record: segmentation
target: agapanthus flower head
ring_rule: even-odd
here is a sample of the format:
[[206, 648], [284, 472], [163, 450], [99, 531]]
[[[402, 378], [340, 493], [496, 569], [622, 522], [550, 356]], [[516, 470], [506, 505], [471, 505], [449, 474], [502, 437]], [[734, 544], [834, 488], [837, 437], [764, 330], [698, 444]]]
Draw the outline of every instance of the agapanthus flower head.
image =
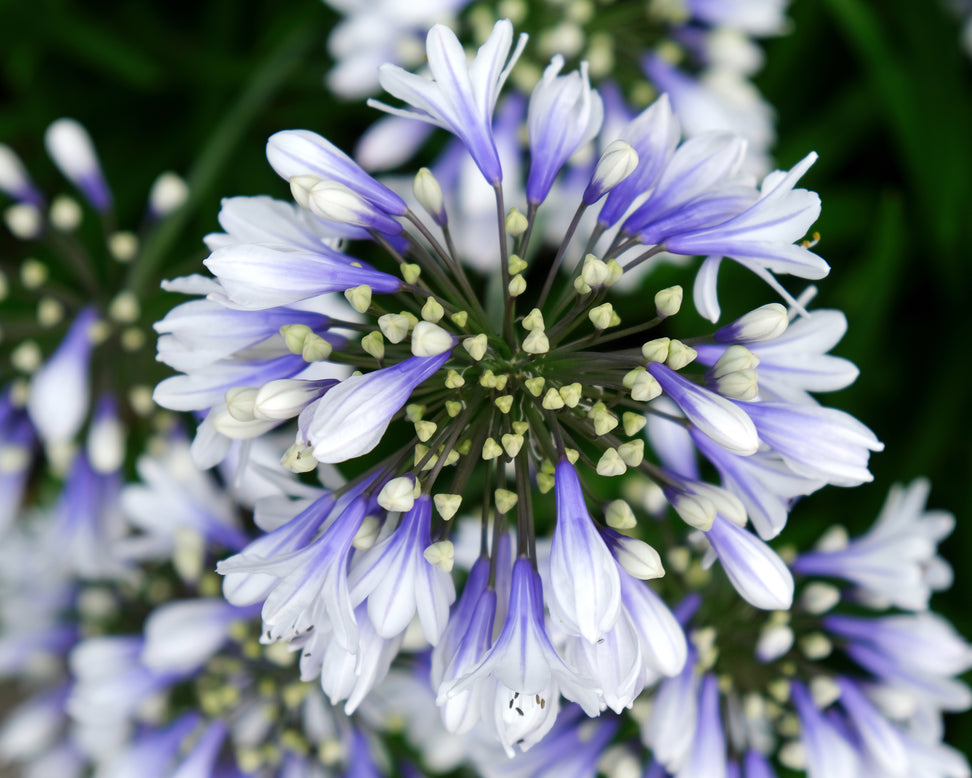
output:
[[[811, 778], [866, 776], [968, 776], [968, 763], [959, 753], [942, 743], [941, 713], [968, 709], [972, 703], [968, 687], [956, 677], [972, 667], [972, 648], [944, 618], [931, 612], [905, 613], [891, 611], [875, 597], [860, 598], [851, 577], [812, 566], [815, 558], [826, 559], [826, 548], [799, 555], [792, 565], [796, 591], [792, 609], [758, 615], [755, 610], [717, 613], [713, 585], [686, 569], [683, 580], [698, 593], [688, 595], [677, 612], [691, 640], [690, 658], [683, 673], [660, 684], [642, 715], [642, 737], [657, 761], [654, 776], [716, 775], [775, 776], [777, 767], [804, 772]], [[923, 509], [928, 483], [920, 482], [905, 490], [896, 486], [872, 531], [848, 544], [862, 543], [890, 522], [910, 523]], [[912, 586], [918, 594], [923, 586], [906, 575], [900, 590]], [[740, 636], [747, 635], [747, 648], [741, 650]]]
[[[119, 229], [114, 201], [91, 137], [77, 120], [62, 117], [49, 126], [43, 140], [50, 159], [78, 193], [42, 194], [12, 150], [0, 145], [0, 190], [16, 202], [4, 206], [4, 223], [19, 243], [3, 264], [1, 297], [11, 296], [16, 303], [4, 309], [4, 326], [17, 328], [20, 337], [3, 343], [0, 366], [10, 386], [8, 398], [18, 407], [24, 407], [45, 455], [30, 464], [35, 472], [47, 466], [56, 477], [65, 477], [82, 447], [95, 473], [116, 472], [126, 461], [126, 438], [120, 419], [152, 416], [155, 410], [146, 381], [152, 364], [146, 328], [141, 321], [145, 280], [151, 278], [152, 267], [143, 263], [142, 247], [161, 218], [178, 208], [187, 196], [186, 185], [173, 173], [162, 174], [153, 187], [138, 230]], [[118, 354], [124, 354], [132, 369], [119, 370]]]
[[[263, 535], [220, 564], [226, 596], [237, 606], [261, 606], [264, 642], [284, 641], [301, 653], [301, 673], [352, 712], [382, 679], [402, 647], [422, 641], [437, 648], [432, 663], [438, 701], [450, 731], [484, 728], [511, 753], [534, 744], [553, 726], [561, 694], [591, 714], [630, 707], [645, 686], [681, 672], [687, 652], [682, 628], [645, 581], [663, 576], [662, 558], [627, 501], [598, 504], [595, 494], [628, 479], [666, 498], [690, 528], [701, 529], [736, 589], [758, 609], [782, 610], [791, 604], [794, 581], [780, 557], [745, 525], [770, 538], [781, 529], [794, 495], [868, 479], [867, 455], [881, 446], [867, 428], [838, 411], [759, 391], [759, 358], [743, 344], [780, 343], [766, 361], [785, 376], [788, 315], [781, 305], [752, 312], [717, 332], [684, 339], [673, 337], [684, 295], [680, 285], [651, 290], [653, 305], [627, 303], [620, 280], [649, 285], [652, 260], [664, 252], [705, 256], [703, 314], [714, 316], [713, 264], [724, 255], [757, 272], [794, 304], [794, 315], [809, 315], [770, 273], [817, 278], [827, 265], [799, 241], [820, 208], [816, 194], [793, 188], [815, 157], [756, 183], [741, 168], [745, 141], [725, 133], [683, 141], [664, 97], [631, 121], [603, 121], [605, 101], [589, 82], [587, 68], [564, 74], [564, 60], [556, 55], [529, 101], [502, 99], [500, 91], [525, 41], [513, 48], [513, 25], [501, 20], [471, 63], [452, 32], [438, 25], [428, 35], [431, 78], [383, 68], [383, 84], [407, 105], [395, 113], [440, 126], [455, 136], [440, 163], [417, 171], [412, 192], [397, 194], [324, 139], [302, 129], [277, 133], [268, 144], [269, 161], [288, 183], [296, 205], [260, 198], [226, 200], [206, 264], [216, 279], [180, 279], [171, 287], [207, 296], [174, 309], [160, 324], [160, 358], [185, 374], [160, 383], [155, 398], [168, 407], [205, 413], [194, 444], [198, 462], [217, 462], [233, 440], [251, 441], [295, 421], [296, 430], [282, 463], [305, 473], [322, 464], [339, 466], [343, 479], [309, 503], [296, 503]], [[480, 512], [479, 553], [464, 594], [453, 607], [454, 519], [460, 512]], [[537, 235], [546, 218], [565, 222], [559, 242], [548, 252]], [[830, 340], [791, 338], [823, 359]], [[210, 341], [198, 335], [203, 322], [229, 330]], [[723, 483], [708, 483], [699, 459], [712, 462]], [[473, 238], [481, 259], [469, 263], [462, 248]]]

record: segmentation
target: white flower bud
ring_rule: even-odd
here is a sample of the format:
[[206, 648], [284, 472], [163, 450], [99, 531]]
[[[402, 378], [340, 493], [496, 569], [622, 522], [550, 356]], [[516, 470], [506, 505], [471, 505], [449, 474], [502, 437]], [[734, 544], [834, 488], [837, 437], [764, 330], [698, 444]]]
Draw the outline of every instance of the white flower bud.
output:
[[309, 404], [321, 395], [321, 386], [316, 382], [297, 379], [278, 379], [265, 384], [256, 392], [253, 402], [252, 411], [254, 418], [266, 420], [285, 420], [295, 417]]
[[522, 345], [523, 350], [527, 353], [532, 354], [541, 354], [549, 352], [549, 341], [543, 329], [537, 328], [530, 331], [530, 333], [525, 339]]
[[605, 515], [605, 520], [608, 526], [620, 530], [634, 528], [637, 524], [636, 518], [633, 511], [627, 502], [619, 499], [613, 501], [606, 506]]
[[803, 637], [800, 641], [800, 649], [807, 658], [813, 661], [819, 661], [825, 659], [832, 653], [833, 645], [827, 636], [820, 632], [815, 632]]
[[788, 325], [788, 318], [786, 308], [778, 303], [770, 303], [754, 310], [744, 315], [731, 324], [720, 329], [716, 334], [716, 340], [723, 342], [739, 341], [748, 342], [756, 342], [776, 338], [784, 333]]
[[802, 593], [800, 602], [803, 608], [811, 614], [819, 615], [825, 613], [835, 606], [840, 601], [841, 595], [840, 590], [831, 584], [820, 582], [812, 582], [805, 587]]
[[321, 180], [310, 189], [308, 196], [308, 207], [311, 212], [321, 217], [335, 222], [365, 227], [370, 227], [373, 221], [370, 217], [373, 210], [367, 201], [350, 188], [336, 181], [330, 180]]
[[4, 191], [15, 197], [31, 185], [26, 171], [19, 157], [6, 145], [0, 143], [0, 191]]
[[4, 219], [10, 232], [17, 238], [21, 240], [32, 240], [40, 235], [42, 228], [43, 220], [41, 212], [34, 206], [27, 203], [17, 203], [7, 208], [4, 213]]
[[485, 332], [475, 336], [466, 338], [462, 342], [463, 348], [467, 351], [474, 360], [479, 361], [485, 356], [488, 344], [488, 339]]
[[258, 390], [254, 387], [241, 387], [233, 387], [225, 393], [226, 410], [233, 419], [242, 422], [254, 421], [254, 406]]
[[149, 198], [149, 206], [152, 212], [160, 217], [165, 216], [174, 211], [182, 205], [188, 197], [189, 191], [186, 183], [179, 175], [167, 170], [158, 176], [150, 189]]
[[302, 207], [309, 210], [310, 208], [310, 195], [311, 191], [322, 179], [313, 175], [305, 174], [291, 177], [289, 181], [292, 195], [295, 201]]
[[456, 343], [456, 338], [448, 332], [434, 323], [426, 321], [417, 322], [412, 334], [411, 349], [413, 355], [421, 357], [427, 357], [439, 355], [453, 348]]
[[123, 465], [125, 453], [125, 431], [118, 417], [114, 414], [102, 413], [97, 416], [89, 429], [86, 444], [87, 454], [92, 468], [97, 472], [105, 474], [114, 472]]
[[678, 494], [671, 499], [672, 506], [681, 519], [694, 528], [707, 532], [711, 527], [716, 515], [716, 508], [712, 501], [699, 495], [689, 494]]
[[673, 370], [678, 370], [686, 366], [695, 360], [697, 356], [696, 350], [677, 340], [672, 339], [669, 345], [668, 356], [664, 363]]
[[644, 370], [642, 370], [636, 374], [630, 390], [632, 399], [638, 402], [648, 402], [656, 398], [662, 394], [662, 389], [660, 384], [651, 374]]
[[377, 539], [381, 528], [381, 525], [376, 516], [369, 515], [364, 518], [351, 544], [356, 548], [364, 550], [372, 547]]
[[126, 263], [131, 261], [137, 253], [139, 248], [139, 241], [137, 236], [133, 232], [123, 230], [111, 233], [107, 238], [107, 247], [112, 257], [117, 261], [121, 263]]
[[360, 313], [366, 313], [370, 308], [372, 296], [372, 288], [366, 284], [361, 285], [345, 290], [344, 295], [353, 308]]
[[755, 652], [759, 661], [766, 663], [780, 658], [792, 648], [794, 641], [794, 634], [790, 626], [778, 624], [770, 624], [763, 628], [758, 639]]
[[137, 321], [140, 315], [140, 307], [138, 299], [134, 292], [130, 290], [123, 290], [116, 295], [109, 305], [108, 310], [109, 317], [116, 322], [129, 324]]
[[638, 165], [638, 155], [635, 149], [625, 141], [620, 139], [612, 142], [606, 147], [597, 164], [592, 179], [592, 188], [591, 195], [587, 198], [594, 202], [631, 174]]
[[607, 284], [611, 277], [611, 271], [606, 263], [592, 254], [587, 254], [585, 258], [581, 276], [586, 283], [592, 288], [598, 288]]
[[617, 561], [629, 574], [636, 578], [643, 580], [655, 579], [664, 576], [664, 568], [659, 554], [652, 546], [640, 540], [633, 538], [623, 537], [612, 550]]
[[608, 448], [603, 453], [596, 466], [596, 471], [600, 476], [611, 477], [622, 475], [626, 472], [627, 466], [616, 449]]
[[404, 512], [409, 510], [413, 507], [415, 500], [415, 481], [409, 475], [391, 479], [381, 490], [377, 499], [379, 505], [389, 511], [395, 511]]
[[809, 682], [809, 690], [814, 701], [821, 710], [825, 709], [840, 698], [841, 694], [841, 690], [838, 684], [830, 677], [823, 675], [819, 675]]
[[505, 228], [507, 233], [513, 237], [518, 237], [524, 233], [528, 227], [529, 223], [525, 216], [515, 207], [510, 209], [505, 221]]
[[453, 543], [448, 540], [444, 540], [432, 544], [424, 550], [423, 555], [429, 563], [447, 573], [451, 572], [453, 568], [455, 556]]
[[530, 331], [538, 329], [543, 330], [545, 327], [542, 312], [537, 308], [533, 308], [522, 321], [522, 325], [525, 330]]
[[433, 496], [433, 501], [436, 509], [443, 519], [447, 521], [451, 520], [457, 512], [461, 504], [462, 498], [459, 494], [440, 493]]
[[67, 195], [58, 195], [52, 203], [49, 212], [49, 220], [56, 229], [68, 233], [73, 232], [81, 224], [83, 213], [81, 208], [77, 201]]
[[731, 399], [745, 401], [752, 401], [758, 398], [758, 383], [756, 369], [747, 369], [726, 374], [716, 379], [712, 388], [721, 395]]
[[45, 132], [45, 144], [49, 155], [64, 175], [75, 184], [92, 176], [101, 177], [100, 166], [90, 137], [82, 125], [74, 119], [62, 118], [52, 123]]
[[737, 371], [752, 369], [758, 366], [760, 359], [743, 345], [734, 344], [727, 348], [710, 370], [710, 375], [715, 379]]
[[440, 224], [445, 221], [445, 214], [443, 206], [443, 193], [439, 182], [428, 168], [422, 167], [417, 173], [413, 181], [413, 191], [417, 200], [435, 221]]
[[654, 297], [654, 302], [659, 317], [666, 318], [677, 314], [680, 309], [683, 299], [683, 290], [681, 286], [677, 285], [658, 291]]
[[408, 335], [410, 324], [408, 317], [403, 314], [386, 314], [379, 317], [378, 324], [381, 331], [390, 343], [396, 344], [402, 342]]
[[644, 359], [648, 362], [665, 362], [668, 358], [671, 339], [667, 337], [660, 337], [647, 342], [642, 347], [642, 352]]
[[439, 322], [443, 317], [445, 312], [443, 306], [435, 298], [430, 296], [423, 305], [420, 312], [423, 320], [433, 323]]

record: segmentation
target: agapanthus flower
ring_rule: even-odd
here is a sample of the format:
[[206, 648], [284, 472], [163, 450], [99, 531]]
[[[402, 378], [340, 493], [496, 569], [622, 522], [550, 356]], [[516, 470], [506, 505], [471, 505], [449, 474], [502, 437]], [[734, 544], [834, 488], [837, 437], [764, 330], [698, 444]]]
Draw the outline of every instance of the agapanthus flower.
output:
[[[598, 506], [594, 487], [627, 473], [663, 495], [690, 527], [704, 530], [735, 587], [759, 609], [788, 608], [793, 580], [777, 553], [746, 528], [748, 507], [775, 500], [772, 518], [749, 516], [765, 538], [782, 529], [790, 499], [829, 482], [845, 485], [868, 480], [867, 457], [882, 446], [867, 428], [840, 411], [759, 391], [758, 359], [740, 343], [777, 338], [785, 356], [786, 310], [756, 311], [693, 343], [711, 343], [709, 364], [697, 371], [697, 349], [665, 333], [683, 303], [681, 286], [653, 290], [653, 311], [611, 289], [624, 277], [643, 283], [659, 253], [706, 254], [704, 313], [714, 313], [711, 264], [724, 255], [757, 272], [813, 319], [770, 273], [818, 278], [827, 266], [800, 241], [820, 207], [817, 195], [794, 187], [814, 157], [756, 184], [740, 169], [744, 141], [722, 133], [681, 142], [666, 98], [627, 122], [606, 122], [586, 69], [566, 74], [557, 56], [529, 100], [501, 104], [500, 90], [523, 44], [514, 51], [512, 24], [501, 20], [471, 63], [452, 32], [440, 24], [429, 33], [430, 78], [386, 67], [382, 82], [407, 105], [387, 110], [440, 126], [456, 138], [446, 154], [480, 179], [492, 211], [490, 266], [466, 264], [460, 232], [467, 224], [463, 200], [424, 168], [404, 199], [323, 138], [304, 130], [278, 132], [268, 142], [270, 164], [289, 183], [296, 205], [260, 198], [225, 200], [219, 235], [209, 236], [211, 278], [180, 279], [171, 287], [208, 296], [176, 308], [161, 324], [160, 358], [184, 373], [160, 384], [155, 397], [164, 405], [205, 415], [194, 444], [199, 462], [218, 461], [232, 439], [253, 441], [293, 419], [297, 428], [282, 463], [298, 473], [336, 464], [344, 480], [279, 516], [273, 527], [220, 565], [226, 597], [238, 607], [261, 606], [263, 643], [282, 641], [301, 652], [301, 673], [352, 713], [388, 672], [397, 653], [418, 638], [432, 647], [437, 699], [450, 730], [484, 727], [511, 753], [529, 748], [554, 726], [561, 694], [591, 714], [629, 707], [645, 686], [682, 671], [686, 652], [682, 629], [644, 581], [664, 574], [660, 554], [642, 538], [621, 534], [638, 526], [632, 507], [622, 500]], [[453, 516], [480, 511], [479, 561], [453, 611]], [[530, 242], [554, 194], [575, 193], [570, 223], [552, 254]], [[511, 129], [526, 119], [530, 156], [524, 184]], [[680, 434], [682, 455], [644, 430], [649, 418]], [[566, 169], [569, 156], [590, 143], [604, 150], [585, 167]], [[707, 483], [694, 462], [700, 453], [725, 474], [723, 485]], [[232, 329], [208, 343], [192, 323], [223, 322]], [[786, 380], [786, 357], [774, 361]]]
[[[34, 472], [45, 467], [61, 478], [71, 470], [80, 449], [85, 448], [88, 465], [96, 474], [114, 473], [125, 463], [127, 436], [120, 420], [150, 416], [155, 411], [146, 381], [152, 364], [142, 317], [142, 302], [151, 268], [144, 265], [142, 248], [162, 219], [180, 206], [187, 196], [186, 184], [174, 173], [163, 173], [152, 186], [138, 230], [119, 229], [114, 199], [91, 138], [79, 121], [62, 117], [49, 126], [43, 138], [49, 157], [79, 195], [61, 193], [49, 199], [32, 180], [13, 150], [0, 144], [0, 190], [15, 201], [4, 208], [4, 223], [23, 249], [4, 259], [2, 271], [5, 280], [3, 296], [10, 294], [17, 301], [4, 311], [4, 325], [14, 327], [22, 334], [2, 349], [4, 381], [12, 381], [4, 402], [26, 410], [32, 429], [29, 435], [21, 427], [6, 429], [13, 420], [5, 421], [2, 436], [13, 435], [5, 467], [0, 466], [0, 474], [19, 471], [13, 449], [33, 448], [35, 439], [42, 444], [44, 457], [30, 463]], [[123, 368], [118, 354], [126, 355]]]
[[[715, 613], [711, 585], [685, 571], [686, 588], [694, 590], [677, 610], [693, 645], [683, 674], [660, 683], [642, 717], [642, 738], [653, 754], [655, 776], [734, 775], [761, 778], [777, 775], [776, 767], [805, 772], [811, 778], [868, 775], [895, 776], [928, 775], [946, 778], [969, 775], [969, 765], [959, 752], [942, 743], [941, 713], [967, 710], [972, 704], [969, 688], [956, 677], [972, 667], [972, 648], [943, 617], [927, 610], [927, 588], [915, 577], [903, 574], [895, 606], [921, 609], [912, 613], [888, 610], [889, 600], [861, 599], [853, 579], [834, 572], [813, 569], [813, 559], [825, 559], [832, 536], [820, 550], [800, 554], [792, 565], [798, 590], [792, 609], [763, 616], [753, 609]], [[896, 486], [872, 531], [848, 544], [862, 543], [890, 522], [912, 523], [921, 513], [928, 483], [920, 482], [907, 489]], [[943, 523], [929, 540], [933, 548], [951, 528]], [[887, 565], [895, 564], [896, 550], [890, 545], [883, 547]], [[883, 549], [872, 548], [869, 565], [880, 563]], [[903, 594], [910, 586], [914, 597]]]

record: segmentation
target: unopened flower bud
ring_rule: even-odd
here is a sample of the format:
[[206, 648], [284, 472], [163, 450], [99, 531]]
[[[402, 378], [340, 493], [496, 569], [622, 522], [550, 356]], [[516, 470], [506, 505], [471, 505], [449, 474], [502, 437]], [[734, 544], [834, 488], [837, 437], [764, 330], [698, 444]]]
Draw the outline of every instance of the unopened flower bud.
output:
[[428, 357], [441, 354], [456, 346], [457, 339], [447, 331], [437, 325], [427, 321], [417, 323], [412, 333], [411, 346], [412, 354], [419, 357]]
[[436, 323], [440, 321], [444, 315], [444, 307], [433, 297], [428, 297], [420, 312], [423, 320], [427, 322]]
[[682, 493], [669, 498], [672, 506], [681, 519], [694, 528], [707, 532], [711, 527], [716, 515], [716, 507], [711, 501], [698, 495]]
[[278, 379], [267, 383], [260, 387], [253, 400], [252, 411], [254, 418], [268, 420], [285, 420], [295, 417], [309, 404], [321, 396], [322, 392], [331, 385], [334, 381], [312, 381], [297, 379]]
[[528, 227], [529, 223], [525, 216], [515, 207], [510, 209], [505, 221], [505, 228], [507, 233], [513, 237], [518, 237], [524, 233]]
[[683, 299], [683, 290], [681, 286], [676, 285], [657, 292], [654, 297], [654, 301], [658, 316], [662, 318], [666, 318], [675, 315], [680, 309]]
[[805, 587], [801, 595], [800, 602], [801, 606], [811, 614], [818, 615], [825, 613], [835, 606], [841, 600], [841, 594], [839, 589], [831, 584], [820, 582], [812, 582]]
[[617, 326], [620, 322], [620, 318], [614, 310], [612, 303], [605, 303], [590, 310], [588, 317], [596, 329], [600, 330], [604, 330], [612, 326]]
[[310, 210], [310, 192], [321, 180], [318, 176], [307, 174], [292, 176], [289, 181], [292, 195], [295, 201], [303, 208]]
[[334, 222], [370, 228], [375, 226], [375, 214], [372, 206], [352, 189], [336, 181], [330, 180], [320, 180], [308, 192], [308, 206], [312, 213]]
[[68, 233], [73, 232], [81, 224], [83, 213], [81, 208], [77, 201], [67, 195], [59, 195], [52, 202], [49, 213], [49, 221], [57, 230]]
[[300, 353], [303, 359], [308, 362], [313, 362], [322, 361], [328, 359], [332, 352], [333, 348], [327, 340], [315, 333], [311, 332], [305, 339]]
[[376, 516], [369, 515], [364, 518], [352, 542], [353, 547], [364, 550], [372, 547], [377, 539], [381, 528], [381, 525]]
[[413, 191], [419, 203], [440, 226], [446, 222], [446, 215], [444, 209], [443, 193], [440, 184], [428, 168], [422, 167], [416, 175], [413, 181]]
[[744, 315], [732, 323], [717, 330], [714, 337], [717, 342], [727, 343], [736, 342], [756, 342], [776, 338], [784, 333], [788, 325], [787, 309], [779, 303], [770, 303], [754, 310]]
[[778, 624], [768, 624], [761, 631], [756, 646], [756, 656], [762, 663], [768, 663], [780, 658], [792, 648], [794, 641], [794, 634], [790, 626]]
[[125, 453], [125, 431], [111, 403], [104, 403], [100, 409], [89, 429], [86, 444], [88, 458], [93, 469], [100, 473], [111, 473], [120, 468], [124, 461]]
[[518, 501], [518, 497], [516, 493], [512, 491], [504, 489], [495, 489], [494, 494], [495, 506], [498, 513], [505, 514], [515, 507]]
[[616, 449], [608, 448], [603, 453], [596, 466], [596, 472], [600, 475], [607, 477], [612, 477], [622, 475], [627, 470], [627, 466]]
[[380, 331], [372, 331], [361, 338], [360, 343], [363, 350], [377, 360], [383, 360], [385, 351], [384, 339]]
[[440, 493], [433, 496], [433, 501], [436, 509], [443, 519], [447, 521], [451, 520], [457, 512], [461, 504], [462, 499], [461, 495], [445, 493]]
[[663, 337], [654, 339], [645, 343], [642, 347], [642, 352], [644, 359], [648, 362], [665, 362], [668, 358], [671, 339], [667, 337]]
[[713, 378], [719, 378], [725, 375], [742, 370], [752, 369], [758, 366], [760, 360], [754, 353], [742, 345], [735, 344], [728, 347], [709, 371], [709, 375]]
[[378, 325], [385, 338], [390, 342], [394, 344], [400, 343], [407, 337], [410, 327], [410, 322], [407, 316], [400, 314], [386, 314], [378, 317]]
[[614, 545], [612, 550], [617, 561], [629, 574], [636, 578], [643, 580], [655, 579], [664, 576], [664, 568], [659, 554], [652, 546], [638, 539], [621, 536]]
[[454, 547], [452, 542], [448, 540], [443, 540], [432, 544], [424, 550], [423, 555], [430, 564], [448, 573], [452, 571], [454, 563]]
[[590, 288], [598, 288], [607, 284], [611, 276], [611, 272], [607, 264], [592, 254], [587, 254], [585, 258], [581, 276]]
[[254, 405], [258, 391], [256, 387], [241, 387], [232, 388], [226, 392], [225, 399], [227, 411], [232, 418], [241, 422], [246, 422], [254, 420]]
[[522, 321], [522, 325], [525, 330], [531, 331], [537, 329], [544, 330], [544, 321], [542, 313], [538, 308], [533, 308]]
[[613, 501], [606, 506], [605, 515], [605, 520], [608, 526], [618, 530], [631, 529], [638, 525], [633, 511], [628, 503], [624, 500], [620, 500]]
[[590, 183], [584, 193], [583, 200], [585, 204], [589, 205], [595, 202], [633, 172], [638, 164], [638, 155], [634, 148], [625, 141], [620, 139], [612, 142], [606, 147], [597, 164]]
[[711, 388], [723, 396], [734, 400], [751, 401], [758, 399], [758, 388], [757, 373], [753, 368], [729, 373], [720, 377], [710, 384]]
[[31, 240], [38, 237], [42, 231], [43, 219], [41, 212], [34, 205], [27, 203], [17, 203], [7, 208], [4, 212], [4, 220], [11, 233], [20, 240]]
[[415, 482], [413, 478], [408, 476], [401, 476], [393, 479], [386, 483], [376, 499], [379, 505], [389, 511], [398, 512], [405, 512], [411, 510], [415, 501]]
[[157, 218], [163, 217], [174, 211], [182, 205], [188, 197], [189, 191], [186, 183], [179, 175], [167, 170], [158, 176], [150, 189], [149, 198], [149, 208], [152, 214]]
[[668, 356], [664, 363], [673, 370], [678, 370], [686, 366], [695, 360], [698, 355], [696, 350], [677, 340], [672, 340], [669, 345]]
[[532, 330], [524, 340], [522, 347], [525, 352], [531, 354], [541, 354], [549, 352], [549, 339], [542, 328], [537, 328]]

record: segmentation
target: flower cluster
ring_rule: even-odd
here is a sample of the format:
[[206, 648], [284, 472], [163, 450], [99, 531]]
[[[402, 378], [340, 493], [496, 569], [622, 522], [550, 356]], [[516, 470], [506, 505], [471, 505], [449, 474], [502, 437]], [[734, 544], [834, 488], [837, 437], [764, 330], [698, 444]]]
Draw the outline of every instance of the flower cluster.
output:
[[[7, 334], [16, 333], [6, 360], [12, 370], [5, 370], [0, 428], [5, 454], [0, 476], [5, 485], [0, 525], [6, 525], [19, 502], [17, 485], [25, 480], [35, 450], [41, 447], [54, 470], [61, 473], [84, 466], [106, 474], [117, 471], [125, 459], [125, 419], [154, 414], [149, 378], [137, 365], [148, 366], [148, 327], [142, 320], [142, 293], [135, 281], [142, 268], [141, 247], [162, 219], [181, 205], [187, 194], [186, 185], [173, 173], [163, 173], [153, 184], [139, 231], [118, 229], [112, 192], [102, 172], [92, 140], [79, 122], [64, 118], [51, 123], [44, 138], [47, 151], [58, 169], [83, 196], [82, 202], [64, 193], [47, 200], [12, 149], [0, 144], [0, 190], [15, 200], [2, 213], [8, 230], [20, 241], [21, 255], [0, 273], [0, 298], [11, 297], [2, 322]], [[86, 437], [81, 462], [75, 457], [82, 432]], [[119, 364], [118, 353], [129, 359]]]
[[[219, 566], [230, 603], [262, 607], [263, 642], [284, 641], [301, 653], [301, 672], [352, 712], [387, 671], [416, 620], [433, 653], [432, 677], [444, 721], [453, 733], [483, 726], [512, 752], [537, 742], [553, 725], [562, 695], [589, 714], [629, 707], [647, 683], [682, 671], [686, 647], [678, 624], [645, 581], [663, 575], [660, 555], [643, 540], [621, 532], [637, 525], [633, 507], [622, 499], [591, 511], [593, 483], [630, 474], [656, 513], [667, 502], [690, 527], [701, 531], [741, 595], [759, 608], [787, 609], [794, 589], [789, 570], [764, 541], [781, 532], [792, 500], [829, 483], [849, 487], [869, 480], [868, 455], [882, 446], [866, 427], [845, 413], [819, 406], [807, 392], [842, 388], [857, 375], [852, 365], [827, 354], [846, 326], [838, 311], [808, 314], [773, 274], [820, 279], [828, 265], [800, 241], [820, 211], [817, 195], [794, 187], [815, 156], [755, 183], [742, 167], [745, 143], [735, 135], [707, 134], [685, 141], [666, 97], [624, 123], [606, 121], [604, 99], [590, 86], [586, 69], [562, 75], [563, 60], [555, 56], [526, 105], [514, 99], [496, 113], [502, 87], [526, 41], [502, 20], [470, 63], [452, 31], [439, 25], [428, 33], [429, 79], [388, 65], [379, 74], [384, 88], [406, 106], [382, 109], [449, 130], [456, 140], [443, 166], [472, 165], [492, 200], [491, 236], [475, 230], [442, 176], [419, 170], [409, 200], [368, 174], [326, 139], [304, 130], [279, 132], [267, 144], [269, 163], [289, 184], [296, 204], [261, 197], [225, 200], [206, 265], [215, 277], [179, 279], [170, 288], [207, 295], [176, 308], [160, 324], [159, 358], [185, 374], [161, 382], [154, 397], [164, 407], [205, 413], [193, 446], [198, 462], [208, 465], [293, 418], [298, 431], [282, 462], [296, 472], [360, 461], [341, 470], [341, 481]], [[643, 277], [662, 253], [706, 257], [694, 283], [696, 306], [710, 320], [720, 316], [715, 275], [724, 256], [758, 274], [793, 307], [772, 303], [691, 341], [664, 334], [683, 303], [681, 286], [657, 290], [653, 310], [628, 313], [612, 288]], [[459, 601], [450, 572], [457, 557], [451, 521], [461, 511], [479, 514], [479, 546]], [[530, 240], [549, 212], [570, 221], [552, 257]], [[492, 265], [470, 267], [460, 247], [473, 234]], [[530, 161], [524, 181], [519, 176], [518, 126], [525, 120]], [[599, 158], [565, 171], [568, 160], [589, 143], [601, 150]], [[554, 518], [548, 547], [543, 509], [553, 489]], [[707, 482], [696, 458], [714, 465], [722, 483]]]
[[[967, 760], [942, 742], [942, 715], [972, 708], [969, 688], [956, 677], [972, 668], [972, 648], [929, 603], [953, 578], [937, 549], [955, 526], [951, 514], [927, 509], [928, 482], [893, 487], [873, 527], [854, 538], [831, 518], [816, 548], [797, 550], [790, 512], [813, 510], [813, 492], [870, 482], [869, 456], [884, 447], [868, 426], [817, 398], [852, 384], [858, 369], [832, 352], [848, 329], [843, 312], [810, 305], [829, 265], [815, 253], [820, 198], [798, 185], [817, 155], [764, 175], [772, 131], [744, 80], [759, 64], [749, 38], [781, 32], [785, 2], [649, 2], [650, 34], [629, 47], [622, 29], [644, 6], [581, 1], [497, 4], [537, 35], [536, 49], [485, 1], [344, 4], [334, 85], [390, 95], [353, 158], [313, 131], [284, 129], [268, 139], [267, 158], [291, 195], [225, 198], [201, 273], [162, 282], [165, 292], [192, 296], [156, 322], [159, 361], [176, 373], [157, 382], [145, 360], [143, 314], [161, 255], [151, 232], [188, 194], [171, 173], [156, 182], [140, 232], [118, 230], [112, 197], [88, 134], [73, 119], [54, 122], [45, 139], [52, 160], [84, 198], [44, 197], [10, 149], [0, 145], [0, 189], [14, 199], [3, 220], [31, 256], [0, 276], [5, 307], [0, 424], [0, 678], [17, 683], [17, 701], [0, 722], [0, 761], [27, 776], [315, 778], [439, 774], [470, 769], [483, 776], [698, 778], [909, 776], [969, 778]], [[404, 163], [436, 128], [445, 132], [435, 157], [408, 178], [366, 172]], [[448, 15], [483, 45], [471, 56], [451, 28], [436, 23], [416, 53], [401, 45], [434, 20]], [[623, 72], [624, 90], [606, 79], [616, 57], [630, 49], [657, 94]], [[738, 279], [770, 299], [740, 303]], [[412, 54], [428, 66], [418, 75], [398, 66]], [[712, 95], [742, 101], [720, 114]]]

